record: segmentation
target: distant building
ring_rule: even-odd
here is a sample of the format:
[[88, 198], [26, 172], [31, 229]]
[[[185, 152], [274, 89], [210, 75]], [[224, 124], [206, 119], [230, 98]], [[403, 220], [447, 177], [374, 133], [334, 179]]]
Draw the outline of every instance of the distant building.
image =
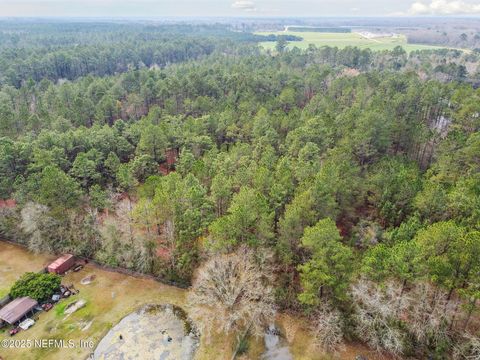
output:
[[66, 272], [67, 271], [74, 265], [75, 261], [74, 256], [70, 254], [66, 254], [56, 260], [47, 267], [48, 272], [52, 273], [61, 274]]
[[18, 298], [12, 301], [0, 310], [0, 320], [12, 325], [21, 319], [30, 312], [38, 305], [37, 301], [29, 297], [21, 297], [23, 298]]

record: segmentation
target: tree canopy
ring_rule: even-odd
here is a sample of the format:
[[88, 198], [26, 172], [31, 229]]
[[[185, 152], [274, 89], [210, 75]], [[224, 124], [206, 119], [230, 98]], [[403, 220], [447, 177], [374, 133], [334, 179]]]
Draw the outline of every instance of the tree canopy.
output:
[[[0, 235], [36, 251], [67, 252], [89, 257], [107, 265], [119, 266], [150, 274], [175, 285], [207, 287], [200, 305], [217, 295], [224, 283], [247, 287], [251, 297], [268, 296], [264, 314], [272, 315], [274, 307], [304, 314], [317, 326], [326, 326], [334, 335], [321, 345], [338, 349], [344, 333], [399, 356], [443, 358], [469, 343], [480, 296], [480, 134], [479, 53], [464, 54], [455, 49], [406, 52], [401, 48], [375, 52], [368, 49], [327, 47], [302, 49], [286, 47], [283, 38], [269, 38], [277, 43], [276, 50], [262, 50], [257, 44], [266, 38], [222, 25], [69, 24], [17, 24], [9, 22], [0, 24], [0, 196], [6, 205], [0, 208]], [[48, 277], [44, 291], [16, 285], [12, 292], [44, 299], [58, 280]], [[231, 321], [228, 304], [222, 301], [224, 327], [243, 330], [253, 316], [247, 315], [240, 326]], [[258, 299], [247, 298], [242, 306], [251, 313]], [[253, 273], [249, 279], [237, 275], [236, 269]], [[224, 271], [222, 280], [215, 278], [218, 265]], [[317, 337], [327, 332], [316, 328]], [[29, 275], [21, 281], [28, 282], [35, 276]]]

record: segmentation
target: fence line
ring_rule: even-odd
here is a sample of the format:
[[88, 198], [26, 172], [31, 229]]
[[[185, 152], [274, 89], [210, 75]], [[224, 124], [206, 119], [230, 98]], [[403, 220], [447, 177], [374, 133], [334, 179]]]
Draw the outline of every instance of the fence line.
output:
[[104, 264], [100, 263], [96, 260], [80, 256], [75, 256], [75, 258], [80, 259], [87, 262], [92, 264], [96, 267], [106, 271], [119, 273], [124, 275], [133, 276], [131, 277], [150, 279], [166, 285], [177, 287], [184, 289], [189, 288], [189, 285], [184, 284], [149, 274], [142, 273], [137, 271], [121, 267], [117, 267]]
[[[162, 284], [176, 287], [180, 288], [185, 289], [189, 288], [189, 285], [178, 282], [149, 274], [142, 273], [137, 271], [120, 267], [111, 266], [104, 264], [100, 263], [93, 259], [81, 256], [76, 256], [74, 255], [76, 259], [79, 259], [92, 264], [96, 267], [106, 271], [119, 273], [124, 275], [133, 276], [131, 277], [150, 279], [158, 282]], [[26, 245], [9, 240], [5, 239], [0, 240], [0, 241], [24, 248], [28, 251], [30, 251]], [[46, 267], [39, 271], [40, 272], [46, 272]], [[2, 306], [1, 303], [2, 298], [0, 301], [0, 307]]]

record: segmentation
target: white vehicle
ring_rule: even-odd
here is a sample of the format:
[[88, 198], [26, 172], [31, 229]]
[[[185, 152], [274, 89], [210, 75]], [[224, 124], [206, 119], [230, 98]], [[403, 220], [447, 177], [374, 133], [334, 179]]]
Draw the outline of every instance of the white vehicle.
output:
[[23, 322], [19, 324], [19, 327], [24, 330], [26, 330], [28, 329], [35, 324], [35, 321], [33, 319], [27, 318], [27, 319], [23, 321]]

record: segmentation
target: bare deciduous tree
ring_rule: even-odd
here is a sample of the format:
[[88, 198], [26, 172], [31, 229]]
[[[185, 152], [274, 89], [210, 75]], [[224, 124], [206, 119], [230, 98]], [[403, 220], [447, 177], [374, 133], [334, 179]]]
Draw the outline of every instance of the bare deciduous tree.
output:
[[[126, 200], [127, 199], [118, 201], [115, 205], [115, 225], [121, 233], [123, 233], [126, 239], [133, 243], [134, 239], [133, 219], [132, 210], [132, 203], [130, 199]], [[114, 220], [110, 218], [106, 222]]]
[[44, 205], [38, 204], [32, 202], [28, 202], [21, 211], [21, 217], [22, 221], [20, 225], [22, 229], [28, 234], [31, 234], [38, 230], [38, 219], [43, 215], [48, 212], [48, 207]]
[[335, 309], [331, 309], [328, 305], [324, 305], [316, 311], [313, 317], [312, 331], [314, 335], [315, 344], [321, 349], [328, 352], [336, 352], [341, 350], [344, 348], [343, 337], [343, 321], [339, 311]]
[[398, 316], [404, 312], [408, 306], [408, 296], [399, 297], [401, 290], [401, 285], [394, 282], [388, 282], [383, 288], [374, 283], [361, 279], [352, 287], [351, 293], [355, 303], [355, 318], [358, 335], [365, 341], [378, 351], [385, 350], [395, 355], [400, 355], [404, 353], [405, 349], [405, 339], [406, 335], [404, 331], [398, 327]]
[[142, 226], [138, 226], [138, 219], [135, 219], [132, 209], [133, 204], [131, 199], [117, 199], [112, 196], [112, 201], [115, 212], [105, 217], [104, 222], [98, 227], [102, 237], [102, 248], [96, 254], [96, 258], [101, 261], [108, 263], [122, 266], [139, 271], [147, 273], [152, 271], [155, 258], [156, 243], [154, 237], [145, 232]]
[[379, 350], [383, 349], [400, 356], [404, 351], [404, 347], [406, 336], [413, 336], [419, 344], [434, 346], [452, 341], [452, 324], [456, 314], [462, 306], [460, 300], [450, 298], [447, 292], [427, 282], [417, 282], [407, 293], [400, 297], [399, 295], [402, 291], [400, 285], [392, 281], [380, 285], [364, 280], [360, 280], [353, 286], [351, 291], [356, 310], [355, 315], [358, 335], [373, 347]]
[[192, 308], [192, 317], [197, 321], [202, 332], [208, 337], [212, 329], [227, 333], [242, 331], [249, 331], [256, 336], [264, 335], [265, 326], [273, 320], [275, 315], [275, 308], [273, 291], [269, 283], [269, 273], [255, 261], [253, 251], [246, 248], [242, 248], [233, 254], [223, 255], [211, 259], [200, 268], [194, 282], [189, 301]]
[[476, 360], [480, 359], [480, 338], [471, 334], [467, 334], [463, 336], [465, 341], [455, 347], [453, 354], [453, 358], [456, 360]]
[[[30, 250], [38, 253], [44, 251], [55, 252], [56, 248], [57, 238], [61, 238], [60, 231], [57, 227], [58, 223], [55, 219], [48, 215], [49, 210], [47, 206], [31, 202], [30, 202], [25, 205], [21, 211], [21, 219], [20, 228], [24, 231], [27, 236], [27, 245]], [[51, 230], [53, 229], [58, 231]]]
[[408, 313], [408, 320], [409, 328], [419, 342], [423, 343], [429, 339], [437, 343], [448, 336], [448, 324], [458, 306], [457, 302], [452, 300], [448, 300], [448, 294], [440, 289], [435, 287], [429, 283], [422, 282], [416, 284], [411, 292], [410, 301], [410, 305]]

